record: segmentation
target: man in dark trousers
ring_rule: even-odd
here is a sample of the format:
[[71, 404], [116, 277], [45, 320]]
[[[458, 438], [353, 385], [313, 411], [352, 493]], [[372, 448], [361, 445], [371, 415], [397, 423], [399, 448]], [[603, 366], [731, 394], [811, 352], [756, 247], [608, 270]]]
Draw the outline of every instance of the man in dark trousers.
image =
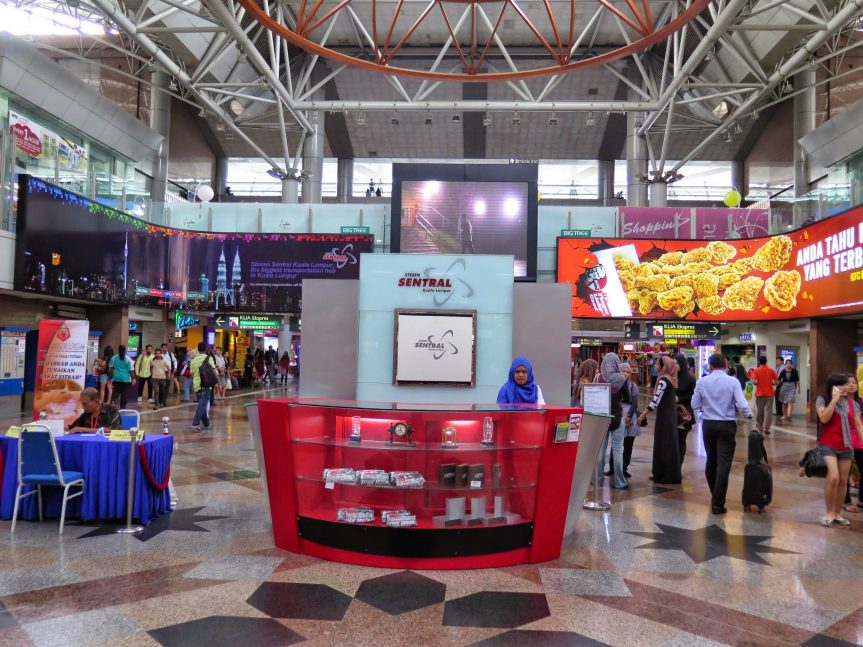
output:
[[711, 505], [713, 514], [723, 514], [727, 511], [725, 507], [729, 476], [736, 446], [736, 415], [738, 411], [748, 418], [752, 419], [752, 413], [737, 379], [727, 374], [725, 358], [719, 354], [713, 354], [709, 359], [710, 374], [697, 381], [691, 403], [693, 410], [702, 412], [702, 431], [707, 457], [705, 473], [712, 497]]
[[[776, 389], [774, 395], [774, 412], [777, 417], [781, 417], [783, 414], [782, 408], [782, 404], [779, 399], [779, 391], [780, 390]], [[776, 357], [775, 362], [775, 371], [778, 376], [784, 368], [785, 360], [781, 357]]]

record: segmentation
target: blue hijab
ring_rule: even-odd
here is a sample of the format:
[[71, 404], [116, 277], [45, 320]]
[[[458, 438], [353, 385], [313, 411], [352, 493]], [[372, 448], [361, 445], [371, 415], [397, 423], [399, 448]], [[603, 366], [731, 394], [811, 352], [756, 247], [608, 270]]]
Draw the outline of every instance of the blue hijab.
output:
[[[510, 369], [507, 382], [502, 386], [498, 394], [497, 403], [501, 404], [512, 403], [525, 403], [536, 404], [538, 396], [537, 387], [534, 381], [532, 366], [529, 360], [524, 357], [516, 357], [513, 361]], [[517, 384], [514, 379], [514, 373], [518, 367], [524, 367], [527, 371], [528, 378], [526, 383], [522, 385]]]

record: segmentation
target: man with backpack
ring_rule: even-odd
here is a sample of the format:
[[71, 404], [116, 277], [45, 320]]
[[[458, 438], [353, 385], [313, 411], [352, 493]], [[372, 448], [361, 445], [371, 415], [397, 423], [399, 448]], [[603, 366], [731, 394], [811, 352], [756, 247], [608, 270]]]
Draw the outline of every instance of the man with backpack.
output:
[[206, 345], [203, 341], [198, 346], [198, 355], [190, 361], [190, 371], [192, 375], [194, 390], [197, 396], [197, 406], [191, 429], [197, 432], [202, 431], [201, 424], [205, 430], [210, 428], [210, 420], [208, 414], [212, 390], [218, 382], [215, 366], [215, 362], [211, 356], [206, 353]]

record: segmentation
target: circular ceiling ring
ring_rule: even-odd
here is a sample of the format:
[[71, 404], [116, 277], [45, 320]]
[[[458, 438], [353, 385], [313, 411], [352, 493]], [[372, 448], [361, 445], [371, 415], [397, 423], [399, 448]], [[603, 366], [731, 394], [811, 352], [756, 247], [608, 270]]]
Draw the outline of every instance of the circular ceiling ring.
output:
[[[388, 62], [380, 62], [360, 59], [325, 47], [299, 34], [276, 21], [263, 10], [256, 0], [237, 0], [249, 16], [274, 34], [309, 52], [331, 60], [374, 72], [433, 81], [482, 82], [505, 82], [565, 73], [609, 63], [639, 52], [667, 38], [691, 22], [710, 4], [711, 0], [693, 0], [692, 4], [676, 18], [662, 27], [625, 46], [588, 58], [561, 63], [553, 57], [554, 64], [543, 67], [517, 71], [481, 73], [428, 71], [395, 66]], [[482, 0], [462, 0], [466, 4], [482, 4]], [[442, 1], [434, 0], [434, 5]]]

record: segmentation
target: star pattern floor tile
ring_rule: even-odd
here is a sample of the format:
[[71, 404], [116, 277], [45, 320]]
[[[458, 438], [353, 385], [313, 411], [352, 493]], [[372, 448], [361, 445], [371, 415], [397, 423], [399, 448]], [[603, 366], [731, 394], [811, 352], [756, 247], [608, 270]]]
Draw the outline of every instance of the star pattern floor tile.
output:
[[304, 637], [274, 619], [220, 616], [213, 616], [149, 631], [149, 635], [159, 643], [167, 647], [232, 647], [245, 646], [250, 647], [261, 645], [286, 646], [305, 641]]
[[2, 602], [0, 602], [0, 629], [5, 629], [19, 626], [12, 614], [10, 613]]
[[798, 554], [792, 551], [762, 545], [762, 542], [774, 538], [770, 535], [743, 535], [730, 533], [716, 524], [694, 530], [656, 523], [662, 532], [628, 532], [628, 534], [653, 539], [653, 542], [637, 546], [638, 549], [678, 549], [684, 551], [694, 562], [699, 564], [721, 556], [726, 556], [756, 563], [769, 565], [768, 561], [761, 557], [761, 553]]
[[492, 592], [486, 591], [447, 601], [444, 608], [443, 625], [448, 626], [514, 628], [550, 616], [548, 603], [544, 594], [536, 593]]
[[853, 643], [821, 634], [818, 634], [800, 645], [800, 647], [860, 647], [855, 643]]
[[[169, 530], [189, 532], [211, 532], [198, 523], [229, 518], [225, 516], [210, 516], [198, 514], [205, 506], [192, 508], [176, 509], [170, 513], [156, 518], [140, 532], [132, 535], [140, 541], [145, 542]], [[125, 524], [119, 523], [115, 524], [100, 525], [94, 530], [78, 537], [80, 539], [115, 534], [117, 528]]]
[[609, 647], [606, 643], [598, 641], [574, 632], [546, 631], [512, 630], [472, 644], [470, 647], [524, 647], [530, 645], [535, 645], [545, 647]]
[[270, 582], [265, 582], [248, 598], [247, 603], [271, 617], [336, 621], [343, 618], [352, 600], [349, 596], [323, 584], [305, 584]]
[[356, 594], [356, 598], [391, 615], [397, 615], [440, 603], [444, 601], [446, 592], [446, 585], [440, 582], [410, 571], [403, 571], [363, 581]]

